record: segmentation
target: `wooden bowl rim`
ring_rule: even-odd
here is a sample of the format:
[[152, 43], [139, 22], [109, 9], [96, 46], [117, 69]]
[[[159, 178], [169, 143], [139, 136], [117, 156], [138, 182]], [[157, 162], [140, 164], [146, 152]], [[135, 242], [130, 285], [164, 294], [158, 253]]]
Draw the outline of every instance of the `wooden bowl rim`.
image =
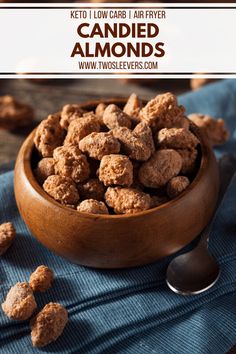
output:
[[[175, 198], [154, 208], [151, 208], [147, 210], [132, 214], [119, 214], [115, 215], [83, 213], [63, 205], [58, 202], [48, 195], [39, 184], [34, 175], [31, 166], [32, 153], [34, 146], [33, 140], [37, 127], [30, 133], [23, 143], [21, 149], [23, 153], [23, 162], [22, 160], [25, 175], [31, 187], [38, 196], [49, 204], [53, 204], [57, 208], [63, 209], [69, 216], [71, 213], [76, 214], [81, 217], [97, 220], [97, 219], [110, 220], [128, 219], [132, 218], [133, 219], [154, 213], [176, 205], [195, 187], [204, 174], [208, 166], [211, 149], [200, 130], [194, 123], [190, 121], [191, 128], [200, 141], [201, 151], [202, 154], [199, 169], [195, 177], [185, 191]], [[112, 104], [124, 104], [127, 102], [127, 98], [110, 98], [108, 99], [88, 101], [83, 103], [79, 104], [82, 108], [87, 108], [98, 105], [99, 103]]]

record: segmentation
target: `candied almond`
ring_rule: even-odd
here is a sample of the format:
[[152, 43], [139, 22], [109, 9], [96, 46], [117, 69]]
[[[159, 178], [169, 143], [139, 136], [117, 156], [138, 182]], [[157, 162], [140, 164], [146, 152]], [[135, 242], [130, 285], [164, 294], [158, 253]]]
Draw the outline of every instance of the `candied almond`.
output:
[[99, 179], [103, 182], [105, 186], [114, 185], [130, 186], [133, 182], [133, 166], [131, 162], [128, 157], [124, 155], [119, 155], [111, 154], [103, 157], [100, 164], [99, 173]]
[[64, 129], [60, 126], [60, 115], [58, 114], [51, 114], [53, 115], [49, 115], [47, 119], [43, 120], [39, 125], [36, 130], [34, 141], [36, 147], [43, 157], [51, 157], [53, 154], [53, 150], [57, 147], [61, 145], [62, 145], [64, 139], [65, 133]]
[[138, 136], [138, 134], [136, 134], [126, 127], [120, 127], [113, 130], [113, 134], [119, 141], [121, 145], [121, 149], [124, 153], [128, 155], [130, 159], [136, 160], [139, 161], [146, 161], [151, 155], [151, 151], [149, 143], [145, 142], [143, 138]]
[[156, 151], [151, 157], [148, 161], [144, 162], [139, 171], [139, 179], [142, 184], [147, 187], [155, 188], [159, 188], [165, 185], [172, 178], [178, 175], [182, 167], [182, 159], [180, 155], [174, 150], [170, 149], [163, 149], [165, 150]]
[[53, 158], [49, 157], [48, 158], [44, 158], [40, 160], [38, 164], [36, 170], [35, 168], [34, 173], [38, 182], [41, 184], [51, 175], [55, 174], [55, 167], [54, 169], [55, 162]]
[[64, 106], [63, 106], [62, 110], [61, 115], [60, 125], [66, 130], [67, 130], [70, 124], [73, 120], [77, 118], [82, 117], [85, 112], [81, 107], [79, 104], [68, 104]]
[[68, 314], [66, 309], [62, 305], [55, 303], [50, 302], [32, 319], [30, 323], [31, 329], [31, 337], [32, 343], [34, 347], [43, 347], [49, 344], [57, 339], [62, 333], [68, 321]]
[[0, 225], [0, 256], [4, 254], [14, 241], [16, 234], [15, 228], [11, 222], [7, 222]]
[[199, 143], [199, 141], [195, 135], [188, 130], [187, 130], [183, 128], [174, 128], [166, 129], [168, 128], [163, 128], [158, 132], [156, 137], [157, 142], [160, 147], [175, 149], [192, 149], [196, 147]]
[[141, 212], [150, 208], [151, 199], [149, 195], [144, 193], [141, 191], [132, 188], [128, 188], [114, 187], [116, 188], [109, 187], [105, 194], [105, 200], [109, 207], [113, 208], [116, 214], [125, 214]]
[[93, 199], [86, 199], [79, 204], [77, 208], [78, 211], [83, 213], [102, 214], [109, 214], [108, 210], [104, 202]]
[[139, 114], [141, 109], [143, 108], [142, 102], [139, 98], [134, 92], [133, 94], [131, 94], [126, 103], [123, 109], [123, 111], [131, 117], [132, 121], [133, 121], [136, 123], [140, 122]]
[[118, 140], [113, 136], [112, 132], [93, 132], [82, 139], [79, 143], [79, 147], [82, 151], [86, 153], [92, 158], [100, 160], [102, 159], [102, 157], [106, 155], [119, 153], [120, 149], [120, 144]]
[[141, 121], [144, 121], [155, 131], [159, 130], [163, 128], [169, 128], [173, 127], [176, 123], [183, 115], [185, 111], [184, 107], [178, 105], [177, 98], [176, 96], [169, 92], [162, 94], [157, 96], [153, 99], [147, 103], [147, 104], [140, 112], [140, 117]]
[[173, 199], [174, 198], [181, 194], [189, 185], [190, 183], [189, 179], [185, 176], [178, 176], [173, 178], [168, 182], [167, 187], [167, 193], [169, 197]]
[[93, 132], [99, 132], [100, 130], [100, 125], [97, 118], [94, 114], [90, 112], [83, 115], [83, 118], [77, 118], [71, 122], [68, 128], [67, 136], [66, 137], [64, 143], [65, 145], [68, 144], [78, 145], [80, 141], [81, 140], [86, 136]]
[[119, 127], [124, 127], [131, 128], [131, 118], [117, 106], [115, 104], [111, 104], [106, 107], [106, 108], [103, 115], [103, 121], [106, 126], [110, 129], [118, 128]]
[[45, 181], [43, 185], [43, 189], [54, 199], [62, 204], [67, 205], [76, 205], [79, 200], [79, 194], [75, 184], [72, 179], [67, 177], [57, 175], [53, 175], [48, 177]]
[[86, 157], [80, 150], [78, 146], [70, 145], [67, 145], [56, 148], [54, 151], [53, 156], [55, 163], [55, 173], [63, 176], [71, 178], [73, 181], [77, 183], [85, 181], [89, 177], [90, 173], [90, 169], [89, 164]]
[[18, 282], [12, 287], [10, 289], [3, 304], [2, 303], [2, 308], [5, 314], [11, 319], [24, 321], [30, 318], [37, 307], [33, 293], [28, 283], [24, 282]]
[[103, 118], [104, 112], [107, 106], [106, 104], [101, 102], [101, 103], [98, 104], [96, 108], [95, 113], [99, 120], [101, 125], [103, 124]]
[[145, 144], [150, 150], [151, 154], [152, 153], [155, 151], [155, 147], [153, 139], [152, 131], [150, 127], [144, 122], [139, 122], [141, 123], [137, 124], [133, 131], [133, 134], [138, 137], [142, 139]]
[[30, 275], [29, 284], [33, 292], [44, 292], [50, 288], [52, 284], [53, 280], [53, 271], [48, 267], [44, 265], [40, 265], [42, 266], [38, 266], [34, 272]]

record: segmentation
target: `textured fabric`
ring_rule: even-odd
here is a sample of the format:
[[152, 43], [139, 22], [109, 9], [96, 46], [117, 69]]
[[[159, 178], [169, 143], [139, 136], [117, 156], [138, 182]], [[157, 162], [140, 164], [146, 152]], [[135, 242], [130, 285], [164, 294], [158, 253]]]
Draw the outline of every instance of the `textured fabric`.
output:
[[[17, 237], [12, 247], [0, 260], [0, 301], [2, 302], [9, 288], [18, 281], [27, 281], [32, 270], [41, 264], [46, 264], [54, 270], [56, 279], [53, 287], [44, 294], [37, 294], [36, 298], [39, 308], [50, 301], [59, 302], [65, 306], [69, 313], [69, 322], [62, 336], [54, 343], [40, 350], [32, 348], [28, 321], [20, 323], [10, 320], [0, 310], [0, 353], [46, 353], [50, 352], [83, 354], [114, 353], [141, 354], [203, 354], [207, 353], [222, 354], [236, 343], [236, 215], [236, 178], [232, 183], [219, 209], [210, 238], [210, 249], [217, 258], [221, 266], [221, 277], [213, 288], [200, 295], [185, 297], [172, 293], [165, 283], [165, 271], [171, 257], [150, 265], [124, 270], [97, 270], [72, 264], [49, 252], [32, 237], [18, 214], [14, 199], [13, 186], [13, 172], [4, 170], [0, 176], [0, 223], [8, 220], [13, 222], [17, 230]], [[224, 147], [217, 150], [218, 155], [235, 151], [236, 80], [216, 83], [195, 93], [184, 95], [180, 99], [190, 112], [199, 111], [225, 117], [233, 133], [231, 140]], [[228, 182], [235, 165], [235, 157], [228, 155], [221, 160], [224, 182]]]

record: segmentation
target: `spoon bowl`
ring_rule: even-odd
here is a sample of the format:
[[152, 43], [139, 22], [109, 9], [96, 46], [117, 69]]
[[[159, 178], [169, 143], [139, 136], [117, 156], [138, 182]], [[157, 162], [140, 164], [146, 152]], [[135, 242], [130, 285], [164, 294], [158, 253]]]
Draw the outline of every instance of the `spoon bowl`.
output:
[[207, 290], [213, 286], [217, 281], [220, 275], [220, 268], [216, 260], [207, 250], [207, 246], [200, 241], [200, 244], [196, 248], [191, 251], [181, 255], [173, 259], [170, 263], [167, 270], [166, 276], [166, 280], [167, 284], [171, 290], [179, 294], [184, 295], [191, 295], [198, 294]]

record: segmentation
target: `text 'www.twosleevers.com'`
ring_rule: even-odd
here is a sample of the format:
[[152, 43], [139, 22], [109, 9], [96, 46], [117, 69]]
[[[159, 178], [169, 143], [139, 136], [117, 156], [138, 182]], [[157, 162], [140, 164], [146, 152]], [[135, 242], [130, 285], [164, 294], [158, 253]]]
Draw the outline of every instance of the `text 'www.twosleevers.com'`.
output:
[[79, 61], [78, 64], [80, 70], [132, 70], [148, 70], [146, 69], [153, 70], [157, 70], [158, 68], [158, 62], [148, 61], [144, 62], [138, 61], [129, 61], [131, 62], [123, 61], [118, 61], [120, 62], [112, 61], [106, 61], [108, 62], [100, 61], [82, 61], [84, 62]]

